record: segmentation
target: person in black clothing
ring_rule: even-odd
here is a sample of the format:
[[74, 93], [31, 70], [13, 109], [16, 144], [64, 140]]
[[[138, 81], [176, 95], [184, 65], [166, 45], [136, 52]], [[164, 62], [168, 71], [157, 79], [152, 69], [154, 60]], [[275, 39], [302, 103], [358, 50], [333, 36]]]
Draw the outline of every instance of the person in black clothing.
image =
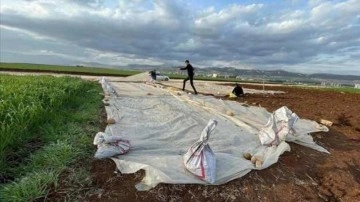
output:
[[239, 97], [244, 94], [242, 87], [237, 83], [236, 82], [236, 86], [233, 90], [232, 93], [238, 97]]
[[154, 71], [150, 71], [150, 74], [153, 80], [156, 80], [156, 70], [152, 70]]
[[184, 78], [183, 85], [183, 89], [182, 89], [184, 92], [185, 88], [186, 81], [190, 80], [190, 83], [193, 89], [195, 94], [197, 94], [197, 92], [194, 86], [193, 81], [194, 73], [194, 69], [190, 63], [189, 60], [185, 60], [186, 67], [180, 68], [180, 70], [187, 70], [188, 76], [185, 80]]

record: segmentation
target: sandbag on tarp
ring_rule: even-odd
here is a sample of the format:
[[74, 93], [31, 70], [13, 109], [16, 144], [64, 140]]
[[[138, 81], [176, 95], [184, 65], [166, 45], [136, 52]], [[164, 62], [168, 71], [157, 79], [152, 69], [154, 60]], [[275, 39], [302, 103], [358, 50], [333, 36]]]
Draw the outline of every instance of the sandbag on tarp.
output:
[[260, 141], [262, 145], [266, 145], [270, 146], [275, 145], [279, 145], [281, 141], [285, 141], [285, 140], [289, 133], [294, 133], [293, 128], [293, 127], [295, 123], [299, 118], [298, 116], [286, 107], [285, 106], [278, 109], [271, 114], [269, 119], [265, 126], [261, 129], [260, 128], [259, 137]]
[[279, 145], [281, 141], [292, 142], [311, 148], [322, 152], [329, 153], [327, 150], [320, 146], [315, 143], [312, 137], [309, 133], [316, 131], [315, 128], [319, 131], [323, 131], [327, 132], [328, 128], [313, 121], [302, 119], [301, 120], [298, 116], [285, 106], [283, 106], [272, 113], [264, 127], [260, 129], [259, 134], [260, 142], [264, 145], [270, 146], [275, 145]]
[[124, 154], [128, 152], [130, 148], [130, 143], [129, 141], [117, 136], [108, 135], [108, 134], [102, 132], [98, 132], [95, 137], [93, 143], [95, 146], [96, 144], [98, 148], [95, 154], [95, 158], [101, 159], [106, 158], [112, 157], [118, 155]]
[[214, 183], [216, 176], [216, 159], [215, 155], [208, 144], [208, 140], [210, 135], [214, 130], [217, 124], [216, 120], [210, 120], [207, 125], [202, 132], [200, 136], [200, 139], [191, 146], [183, 157], [186, 169], [201, 179], [210, 183]]

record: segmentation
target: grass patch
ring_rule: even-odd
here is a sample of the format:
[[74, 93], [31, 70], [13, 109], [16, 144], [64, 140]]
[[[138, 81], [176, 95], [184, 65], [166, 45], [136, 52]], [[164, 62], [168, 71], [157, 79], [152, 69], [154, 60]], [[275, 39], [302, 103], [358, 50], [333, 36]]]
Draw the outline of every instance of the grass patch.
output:
[[16, 63], [0, 63], [0, 70], [7, 71], [19, 71], [42, 72], [46, 72], [76, 74], [94, 75], [115, 76], [128, 76], [136, 74], [141, 73], [141, 71], [135, 71], [125, 70], [106, 68], [87, 67], [71, 66], [48, 65], [40, 64], [17, 63]]
[[57, 182], [57, 178], [58, 174], [55, 170], [45, 170], [38, 172], [32, 172], [17, 181], [5, 186], [1, 191], [0, 201], [33, 201], [41, 197], [46, 194], [49, 185], [55, 182]]
[[61, 116], [66, 108], [70, 110], [82, 105], [77, 98], [89, 94], [86, 91], [98, 86], [77, 78], [63, 77], [57, 78], [50, 76], [35, 77], [33, 76], [18, 76], [0, 75], [0, 136], [2, 141], [0, 143], [0, 177], [10, 167], [8, 162], [20, 160], [22, 156], [25, 156], [27, 151], [21, 154], [21, 150], [27, 142], [36, 145], [37, 142], [43, 142], [45, 136], [52, 137], [40, 129], [48, 123], [55, 123], [62, 124]]
[[31, 156], [29, 160], [29, 164], [25, 167], [25, 171], [31, 172], [33, 170], [47, 170], [45, 169], [53, 170], [57, 169], [62, 170], [69, 163], [73, 163], [70, 161], [76, 160], [76, 157], [80, 155], [78, 154], [80, 150], [76, 148], [72, 144], [67, 141], [58, 141], [55, 143], [51, 143], [45, 146], [39, 151], [32, 155]]
[[[21, 76], [1, 76], [1, 85], [8, 95], [14, 96], [5, 96], [6, 100], [1, 100], [0, 107], [5, 104], [10, 106], [14, 106], [11, 111], [12, 115], [8, 116], [9, 111], [0, 115], [2, 127], [0, 129], [2, 135], [4, 131], [11, 133], [5, 141], [0, 143], [2, 149], [1, 176], [4, 180], [0, 188], [0, 201], [30, 201], [46, 196], [51, 186], [56, 189], [56, 184], [59, 174], [76, 162], [92, 155], [93, 151], [92, 140], [93, 136], [100, 128], [99, 118], [102, 107], [101, 96], [98, 92], [102, 92], [100, 85], [95, 82], [90, 82], [75, 78], [41, 76], [37, 77]], [[34, 140], [42, 143], [34, 148], [22, 145], [34, 144]], [[34, 83], [42, 83], [42, 90], [34, 89]], [[25, 92], [22, 86], [24, 81], [29, 87]], [[10, 85], [17, 89], [16, 93], [12, 92], [12, 88], [6, 88]], [[48, 98], [48, 94], [55, 95], [56, 100]], [[37, 110], [27, 110], [33, 108]], [[23, 126], [19, 130], [19, 125]], [[50, 104], [54, 102], [58, 104]]]

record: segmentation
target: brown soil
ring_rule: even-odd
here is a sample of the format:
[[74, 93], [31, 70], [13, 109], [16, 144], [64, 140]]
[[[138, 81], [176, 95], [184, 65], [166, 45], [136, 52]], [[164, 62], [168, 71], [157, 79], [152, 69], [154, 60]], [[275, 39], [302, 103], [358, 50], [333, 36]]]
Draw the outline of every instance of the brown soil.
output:
[[[116, 167], [112, 160], [94, 160], [91, 164], [91, 182], [86, 192], [79, 192], [77, 199], [88, 201], [360, 201], [360, 152], [359, 148], [360, 138], [360, 108], [359, 104], [360, 94], [353, 94], [287, 87], [265, 87], [269, 90], [280, 90], [286, 92], [285, 94], [269, 95], [247, 95], [236, 100], [240, 102], [246, 102], [251, 105], [260, 105], [271, 111], [285, 105], [302, 118], [314, 120], [325, 119], [335, 123], [327, 134], [323, 132], [312, 134], [316, 142], [330, 151], [330, 155], [323, 153], [298, 145], [290, 143], [291, 152], [286, 152], [280, 157], [279, 162], [267, 169], [259, 171], [253, 171], [244, 177], [219, 186], [187, 185], [175, 185], [161, 184], [149, 191], [142, 192], [136, 191], [134, 185], [142, 179], [144, 172], [140, 171], [134, 174], [123, 174], [115, 172]], [[258, 86], [243, 86], [247, 88], [263, 88]], [[60, 200], [57, 196], [49, 200]]]

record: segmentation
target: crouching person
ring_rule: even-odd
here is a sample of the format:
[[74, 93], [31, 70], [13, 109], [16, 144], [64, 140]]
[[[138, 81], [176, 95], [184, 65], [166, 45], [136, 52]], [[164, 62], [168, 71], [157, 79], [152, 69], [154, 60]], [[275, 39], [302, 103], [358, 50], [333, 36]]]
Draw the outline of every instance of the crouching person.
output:
[[241, 86], [237, 83], [236, 84], [236, 85], [229, 97], [232, 98], [236, 97], [240, 97], [244, 95], [244, 92]]

